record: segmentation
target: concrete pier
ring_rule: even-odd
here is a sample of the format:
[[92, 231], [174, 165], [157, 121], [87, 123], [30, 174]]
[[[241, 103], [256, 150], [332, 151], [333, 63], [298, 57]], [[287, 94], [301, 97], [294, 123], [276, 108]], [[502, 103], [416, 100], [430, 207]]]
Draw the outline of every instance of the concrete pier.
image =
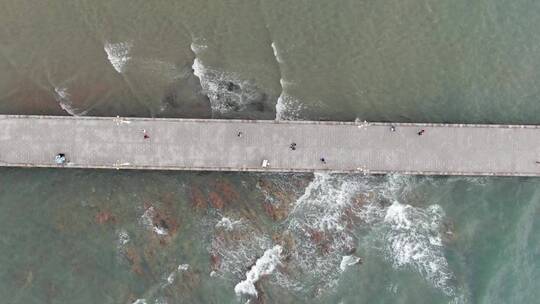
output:
[[[393, 173], [431, 175], [473, 175], [540, 176], [540, 126], [524, 125], [482, 125], [327, 122], [295, 121], [291, 122], [226, 120], [166, 119], [103, 117], [65, 117], [0, 115], [0, 166], [13, 167], [38, 167], [181, 170], [302, 172], [325, 171], [349, 173], [380, 174]], [[67, 161], [63, 166], [55, 163], [55, 155], [65, 153]]]

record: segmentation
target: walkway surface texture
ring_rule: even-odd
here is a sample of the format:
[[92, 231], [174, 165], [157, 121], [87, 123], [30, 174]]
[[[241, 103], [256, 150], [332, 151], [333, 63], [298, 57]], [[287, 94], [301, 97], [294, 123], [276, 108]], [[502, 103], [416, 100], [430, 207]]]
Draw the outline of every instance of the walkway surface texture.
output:
[[[414, 124], [314, 122], [214, 120], [75, 117], [27, 116], [0, 115], [0, 166], [31, 167], [49, 167], [192, 170], [249, 171], [322, 171], [372, 173], [391, 173], [437, 175], [501, 175], [540, 176], [540, 126]], [[54, 157], [59, 153], [64, 153], [68, 161], [65, 165], [57, 165]], [[265, 159], [269, 162], [267, 167], [261, 166]], [[295, 150], [291, 149], [291, 143], [296, 143]], [[417, 135], [423, 128], [424, 134]]]

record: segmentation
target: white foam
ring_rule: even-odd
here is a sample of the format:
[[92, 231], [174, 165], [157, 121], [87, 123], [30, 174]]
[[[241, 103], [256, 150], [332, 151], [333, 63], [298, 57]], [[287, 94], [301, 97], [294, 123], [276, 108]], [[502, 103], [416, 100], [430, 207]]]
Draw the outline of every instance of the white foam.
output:
[[123, 73], [125, 69], [126, 64], [130, 61], [131, 57], [130, 56], [130, 52], [133, 45], [131, 42], [122, 42], [112, 43], [106, 42], [104, 45], [104, 49], [107, 55], [109, 61], [115, 70], [119, 73]]
[[124, 230], [122, 229], [118, 231], [117, 235], [118, 239], [117, 243], [119, 247], [123, 246], [129, 242], [130, 240], [129, 234]]
[[164, 236], [168, 235], [168, 230], [163, 227], [159, 227], [155, 226], [154, 225], [153, 230], [157, 235]]
[[132, 304], [147, 304], [147, 303], [146, 299], [139, 299], [135, 300]]
[[167, 282], [168, 284], [166, 285], [169, 285], [173, 283], [175, 279], [176, 276], [176, 272], [172, 272], [172, 274], [171, 272], [167, 278]]
[[254, 284], [263, 276], [271, 274], [280, 263], [281, 259], [282, 247], [278, 245], [276, 245], [270, 249], [269, 249], [264, 252], [263, 256], [258, 259], [255, 264], [246, 274], [246, 279], [242, 281], [235, 286], [234, 290], [237, 295], [241, 295], [243, 294], [257, 297], [258, 293]]
[[230, 278], [230, 274], [236, 280], [246, 275], [242, 270], [263, 254], [265, 250], [273, 246], [273, 241], [268, 235], [264, 233], [251, 221], [247, 220], [241, 224], [233, 224], [233, 229], [223, 229], [220, 227], [216, 227], [216, 221], [209, 219], [205, 223], [212, 223], [209, 228], [215, 232], [211, 243], [210, 254], [218, 259], [217, 263], [213, 265], [213, 276]]
[[235, 225], [237, 225], [241, 224], [241, 220], [238, 220], [234, 221], [227, 217], [222, 217], [222, 219], [214, 226], [217, 228], [221, 228], [225, 230], [229, 231], [233, 230]]
[[275, 58], [278, 63], [283, 63], [283, 59], [280, 56], [276, 45], [275, 42], [272, 42], [271, 45], [273, 52]]
[[202, 63], [198, 58], [195, 58], [192, 66], [194, 73], [195, 76], [198, 77], [202, 82], [206, 69]]
[[69, 93], [65, 87], [56, 87], [54, 88], [55, 94], [55, 98], [59, 103], [60, 107], [69, 114], [73, 116], [77, 116], [84, 115], [88, 112], [86, 111], [81, 111], [76, 108], [74, 108]]
[[[296, 98], [287, 94], [282, 91], [276, 103], [276, 120], [299, 120], [300, 116], [303, 106]], [[282, 85], [283, 87], [283, 82]]]
[[[306, 285], [306, 281], [315, 281], [318, 288], [312, 292], [319, 295], [335, 287], [342, 272], [340, 267], [343, 261], [343, 255], [354, 250], [356, 243], [352, 229], [348, 226], [351, 213], [360, 208], [358, 204], [353, 204], [353, 197], [360, 191], [367, 190], [364, 182], [353, 176], [333, 175], [322, 173], [315, 173], [313, 181], [306, 187], [303, 195], [298, 198], [293, 209], [290, 213], [286, 223], [287, 229], [285, 233], [293, 239], [294, 249], [290, 249], [290, 257], [287, 267], [290, 271], [302, 273], [309, 278], [301, 281], [293, 277], [280, 276], [280, 283], [290, 289], [306, 292], [313, 287]], [[320, 249], [325, 250], [322, 255]]]
[[[452, 281], [453, 276], [445, 257], [440, 230], [444, 213], [440, 206], [434, 205], [422, 208], [399, 203], [396, 199], [405, 196], [418, 185], [412, 178], [400, 176], [388, 176], [385, 183], [380, 183], [380, 179], [369, 177], [334, 175], [316, 173], [312, 182], [306, 187], [305, 192], [297, 201], [287, 220], [288, 232], [293, 236], [295, 247], [290, 252], [290, 259], [287, 265], [288, 270], [301, 272], [318, 280], [319, 288], [315, 294], [319, 294], [334, 287], [347, 264], [356, 260], [354, 255], [346, 258], [342, 255], [356, 246], [356, 240], [353, 234], [354, 229], [348, 225], [354, 224], [354, 217], [358, 217], [363, 225], [374, 232], [375, 243], [371, 244], [365, 240], [364, 245], [376, 250], [381, 250], [386, 259], [397, 269], [411, 269], [421, 274], [424, 279], [448, 295], [456, 293]], [[305, 290], [305, 283], [278, 273], [281, 284], [301, 290]], [[373, 198], [363, 203], [354, 203], [356, 194], [374, 192]], [[319, 233], [315, 238], [322, 239], [326, 250], [324, 255], [320, 255], [319, 248], [313, 242], [313, 231]], [[383, 203], [387, 200], [395, 201], [390, 206]]]
[[341, 271], [345, 271], [349, 266], [352, 266], [357, 264], [360, 263], [361, 259], [361, 258], [351, 255], [346, 255], [348, 256], [343, 256], [342, 260], [340, 264], [340, 269]]
[[[354, 181], [325, 173], [315, 173], [313, 181], [307, 186], [304, 194], [298, 199], [291, 214], [295, 216], [290, 219], [289, 225], [290, 229], [299, 224], [308, 225], [310, 228], [322, 230], [343, 231], [345, 227], [342, 219], [344, 207], [349, 206], [353, 195], [357, 192], [358, 188]], [[310, 215], [304, 220], [301, 215]]]
[[149, 206], [144, 212], [141, 216], [139, 220], [139, 221], [141, 225], [149, 230], [153, 231], [156, 235], [160, 236], [164, 236], [168, 235], [168, 231], [166, 228], [157, 226], [153, 224], [153, 218], [155, 217], [156, 213], [156, 212], [153, 206]]
[[262, 98], [262, 94], [255, 85], [243, 79], [237, 74], [229, 72], [225, 72], [215, 69], [207, 68], [197, 56], [194, 60], [192, 67], [194, 75], [198, 78], [202, 89], [202, 93], [208, 97], [212, 111], [220, 113], [227, 113], [234, 110], [241, 111], [251, 102]]
[[300, 114], [303, 106], [298, 99], [294, 97], [287, 93], [287, 87], [293, 83], [284, 79], [284, 77], [281, 66], [283, 64], [283, 60], [277, 47], [275, 42], [272, 42], [271, 45], [273, 52], [275, 58], [280, 72], [281, 78], [280, 77], [281, 92], [276, 102], [275, 110], [276, 112], [276, 120], [296, 120], [300, 118]]
[[139, 220], [140, 223], [147, 228], [150, 229], [153, 227], [153, 218], [155, 215], [155, 210], [153, 206], [151, 206], [147, 208], [141, 216]]
[[198, 43], [192, 42], [190, 46], [191, 49], [194, 54], [197, 55], [206, 50], [208, 47], [207, 45]]
[[367, 222], [376, 223], [377, 221], [374, 217], [380, 216], [380, 222], [379, 226], [381, 231], [382, 248], [378, 248], [392, 264], [395, 269], [402, 269], [407, 267], [421, 274], [425, 280], [449, 296], [454, 296], [455, 290], [451, 283], [453, 276], [444, 253], [440, 228], [445, 213], [439, 205], [432, 205], [425, 208], [420, 208], [394, 201], [389, 207], [385, 208], [371, 205], [370, 208], [375, 209], [379, 208], [378, 212], [361, 213], [372, 217]]
[[175, 271], [172, 272], [167, 276], [166, 281], [162, 286], [165, 287], [172, 284], [175, 280], [179, 272], [181, 272], [189, 270], [190, 266], [189, 264], [180, 264]]

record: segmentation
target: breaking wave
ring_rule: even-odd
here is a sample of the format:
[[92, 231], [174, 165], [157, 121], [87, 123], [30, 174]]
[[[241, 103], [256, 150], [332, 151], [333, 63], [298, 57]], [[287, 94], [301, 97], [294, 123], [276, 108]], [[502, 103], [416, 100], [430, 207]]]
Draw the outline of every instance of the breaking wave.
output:
[[258, 293], [255, 284], [262, 276], [266, 276], [274, 272], [276, 266], [281, 263], [281, 254], [283, 250], [281, 246], [277, 245], [269, 249], [264, 252], [263, 256], [258, 259], [255, 264], [246, 274], [246, 279], [237, 284], [234, 289], [237, 295], [248, 295], [256, 297], [258, 296]]
[[303, 105], [299, 101], [299, 100], [294, 97], [287, 94], [282, 91], [281, 95], [278, 98], [276, 105], [276, 120], [296, 120], [300, 119], [301, 111], [303, 109]]
[[444, 254], [440, 231], [442, 220], [444, 214], [442, 208], [437, 205], [431, 205], [425, 209], [415, 208], [409, 205], [405, 205], [395, 201], [391, 206], [387, 208], [383, 221], [385, 228], [384, 239], [385, 243], [384, 248], [384, 252], [395, 268], [398, 269], [408, 266], [420, 273], [422, 277], [449, 296], [454, 296], [454, 291], [451, 282], [453, 275]]
[[287, 217], [283, 219], [271, 237], [253, 221], [242, 220], [242, 224], [231, 225], [232, 221], [227, 218], [216, 219], [215, 230], [211, 251], [215, 274], [235, 282], [244, 281], [234, 290], [239, 294], [257, 296], [254, 283], [263, 275], [255, 275], [258, 261], [270, 258], [265, 254], [279, 250], [281, 258], [271, 268], [272, 275], [265, 280], [271, 284], [299, 294], [320, 296], [334, 290], [345, 270], [362, 269], [350, 266], [362, 263], [362, 257], [357, 251], [357, 246], [380, 253], [398, 271], [409, 270], [419, 273], [424, 280], [448, 296], [456, 296], [454, 277], [445, 258], [441, 231], [445, 214], [441, 207], [435, 204], [422, 207], [399, 203], [400, 199], [406, 200], [420, 183], [411, 178], [394, 175], [383, 177], [315, 173], [313, 179], [305, 188], [303, 193], [289, 208]]
[[412, 178], [396, 175], [388, 176], [381, 192], [385, 200], [392, 201], [390, 205], [375, 201], [371, 202], [360, 209], [360, 218], [373, 230], [374, 242], [368, 242], [371, 248], [382, 252], [386, 260], [390, 262], [395, 270], [410, 269], [420, 274], [425, 280], [448, 296], [455, 296], [456, 292], [454, 277], [444, 253], [442, 237], [443, 220], [445, 216], [443, 209], [437, 203], [426, 207], [417, 207], [399, 202], [398, 198], [407, 196], [412, 189]]
[[[455, 296], [454, 278], [444, 254], [441, 232], [444, 213], [440, 205], [431, 205], [423, 208], [399, 203], [396, 198], [405, 197], [417, 186], [412, 178], [394, 175], [385, 177], [383, 184], [380, 179], [369, 177], [332, 175], [317, 173], [313, 181], [307, 188], [303, 196], [299, 198], [287, 221], [288, 231], [292, 234], [296, 247], [291, 252], [294, 268], [310, 275], [316, 284], [310, 287], [320, 293], [336, 285], [344, 268], [350, 263], [359, 261], [354, 253], [358, 242], [362, 246], [370, 246], [372, 250], [381, 250], [386, 259], [398, 270], [409, 268], [419, 273], [428, 282], [448, 296]], [[358, 240], [354, 227], [363, 227], [374, 232], [376, 243], [364, 243], [364, 239]], [[301, 286], [301, 290], [307, 287], [302, 281], [290, 282], [290, 286]]]
[[350, 226], [354, 222], [352, 210], [356, 207], [355, 195], [362, 189], [364, 185], [344, 176], [316, 173], [313, 180], [306, 188], [304, 193], [296, 202], [294, 207], [285, 223], [286, 231], [295, 246], [290, 249], [290, 261], [288, 267], [298, 273], [303, 273], [309, 277], [307, 280], [293, 277], [282, 277], [282, 283], [289, 287], [302, 292], [313, 292], [317, 295], [321, 295], [337, 285], [341, 272], [341, 266], [344, 255], [352, 255], [356, 250], [356, 241]]
[[290, 83], [284, 79], [284, 74], [282, 66], [284, 62], [280, 52], [277, 47], [275, 42], [271, 42], [271, 46], [278, 68], [279, 72], [281, 76], [280, 82], [281, 88], [281, 93], [276, 102], [275, 111], [276, 109], [276, 120], [296, 120], [300, 118], [301, 111], [303, 106], [298, 99], [294, 97], [287, 93], [287, 87]]

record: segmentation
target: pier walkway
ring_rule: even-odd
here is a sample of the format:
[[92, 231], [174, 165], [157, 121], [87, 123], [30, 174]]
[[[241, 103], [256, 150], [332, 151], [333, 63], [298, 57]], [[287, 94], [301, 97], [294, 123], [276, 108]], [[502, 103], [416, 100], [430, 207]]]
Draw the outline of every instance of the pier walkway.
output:
[[[540, 176], [540, 126], [496, 125], [420, 124], [288, 121], [267, 121], [93, 117], [69, 117], [0, 115], [0, 166], [129, 169], [175, 170], [302, 172], [324, 171], [372, 174], [471, 175]], [[55, 155], [65, 153], [66, 163], [61, 165], [55, 163]]]

